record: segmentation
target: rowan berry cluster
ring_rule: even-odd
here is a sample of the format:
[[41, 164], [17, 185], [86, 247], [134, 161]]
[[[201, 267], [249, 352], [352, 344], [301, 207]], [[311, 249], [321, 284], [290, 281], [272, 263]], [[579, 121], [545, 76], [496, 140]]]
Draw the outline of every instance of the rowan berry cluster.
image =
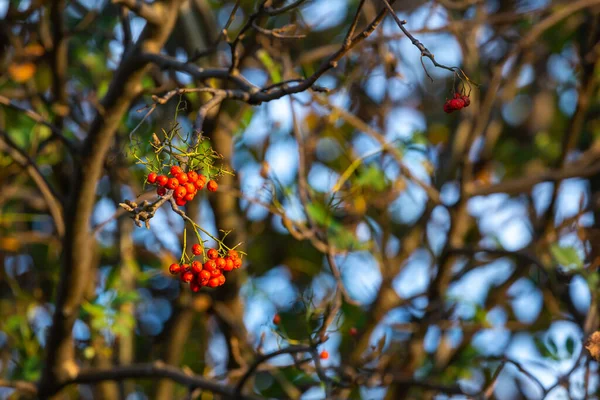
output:
[[[219, 254], [218, 250], [210, 248], [203, 257], [204, 264], [197, 260], [192, 261], [190, 264], [182, 263], [184, 264], [174, 263], [169, 266], [169, 272], [173, 275], [178, 275], [181, 281], [190, 284], [190, 289], [194, 292], [198, 292], [204, 285], [213, 288], [223, 285], [226, 281], [225, 273], [241, 267], [242, 261], [238, 252], [232, 249], [225, 254]], [[204, 254], [202, 246], [196, 243], [192, 246], [192, 252], [196, 257]]]
[[468, 95], [462, 94], [455, 92], [453, 98], [446, 101], [443, 107], [445, 113], [451, 113], [457, 111], [470, 105], [470, 99]]
[[173, 190], [173, 196], [178, 206], [183, 206], [189, 201], [193, 200], [198, 191], [203, 189], [206, 186], [209, 191], [214, 192], [218, 190], [218, 185], [216, 181], [212, 180], [207, 181], [207, 177], [195, 171], [184, 172], [181, 167], [175, 165], [170, 168], [170, 176], [163, 175], [159, 175], [155, 172], [148, 173], [147, 180], [148, 183], [157, 185], [157, 194], [160, 196], [166, 196], [169, 190]]

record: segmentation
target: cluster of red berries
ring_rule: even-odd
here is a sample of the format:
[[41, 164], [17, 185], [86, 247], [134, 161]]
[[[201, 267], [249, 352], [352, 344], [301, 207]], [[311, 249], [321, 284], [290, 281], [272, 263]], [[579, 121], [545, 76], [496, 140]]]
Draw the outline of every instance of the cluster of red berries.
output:
[[173, 190], [173, 196], [178, 206], [183, 206], [189, 201], [193, 200], [197, 192], [206, 186], [209, 191], [216, 192], [218, 188], [218, 184], [213, 180], [207, 180], [207, 177], [194, 171], [184, 172], [179, 166], [173, 165], [170, 170], [170, 177], [152, 172], [148, 175], [147, 180], [149, 183], [157, 185], [157, 194], [160, 196], [165, 196], [168, 190]]
[[445, 113], [451, 113], [457, 111], [470, 105], [470, 99], [468, 95], [462, 95], [459, 93], [455, 92], [453, 98], [446, 101], [443, 107]]
[[[189, 264], [181, 264], [175, 263], [170, 265], [169, 272], [173, 275], [179, 275], [182, 282], [189, 283], [192, 291], [197, 293], [203, 285], [215, 288], [224, 284], [226, 280], [224, 272], [228, 272], [241, 267], [242, 263], [239, 253], [235, 250], [229, 250], [227, 256], [221, 257], [216, 249], [209, 249], [206, 254], [207, 260], [203, 263], [195, 260]], [[202, 254], [202, 247], [198, 244], [192, 245], [192, 253], [197, 256]]]

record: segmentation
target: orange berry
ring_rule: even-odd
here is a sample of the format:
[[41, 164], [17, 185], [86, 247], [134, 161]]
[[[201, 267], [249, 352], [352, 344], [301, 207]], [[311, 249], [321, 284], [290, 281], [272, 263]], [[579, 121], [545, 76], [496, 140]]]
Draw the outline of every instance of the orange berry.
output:
[[181, 186], [177, 186], [174, 191], [174, 195], [176, 199], [180, 198], [184, 198], [186, 196], [187, 192], [185, 188], [186, 187]]
[[179, 181], [179, 183], [183, 185], [184, 184], [188, 182], [188, 176], [186, 173], [182, 172], [176, 175], [175, 174], [175, 178]]
[[173, 166], [172, 166], [170, 170], [170, 174], [173, 176], [175, 176], [183, 172], [182, 170], [179, 166], [175, 165]]
[[239, 254], [236, 250], [232, 249], [228, 251], [228, 254], [232, 259], [239, 258]]
[[208, 270], [210, 272], [217, 269], [216, 264], [214, 260], [208, 260], [208, 261], [204, 263], [204, 269]]
[[188, 203], [187, 202], [186, 200], [181, 198], [177, 198], [176, 200], [176, 204], [179, 206], [184, 206]]
[[198, 176], [197, 172], [193, 171], [189, 171], [187, 174], [189, 183], [190, 182], [193, 183], [198, 180]]
[[198, 261], [193, 261], [191, 264], [191, 269], [193, 273], [197, 274], [201, 272], [202, 270], [202, 264]]
[[167, 188], [173, 190], [179, 186], [179, 181], [175, 178], [169, 178], [166, 185]]
[[223, 285], [226, 281], [226, 279], [224, 275], [221, 275], [218, 277], [220, 285]]
[[225, 261], [225, 265], [223, 266], [223, 270], [226, 271], [231, 271], [234, 269], [234, 265], [233, 260], [229, 257], [228, 257], [223, 261]]
[[172, 275], [176, 275], [177, 274], [181, 271], [181, 267], [179, 264], [175, 263], [174, 263], [169, 266], [169, 271]]
[[199, 179], [194, 182], [194, 186], [198, 189], [196, 190], [201, 190], [203, 189], [205, 185], [205, 181], [200, 179]]
[[212, 260], [216, 260], [217, 259], [219, 255], [217, 250], [215, 249], [209, 249], [207, 252], [207, 257]]
[[328, 359], [329, 355], [329, 353], [325, 350], [323, 350], [322, 352], [321, 350], [320, 357], [323, 361], [324, 360]]
[[163, 175], [159, 175], [156, 180], [156, 181], [159, 185], [164, 187], [165, 186], [167, 185], [169, 179], [167, 176]]
[[194, 198], [195, 197], [193, 193], [189, 193], [185, 195], [183, 199], [187, 201], [192, 201]]
[[198, 277], [201, 282], [205, 285], [211, 277], [211, 276], [210, 272], [206, 270], [202, 270], [199, 275]]
[[186, 283], [188, 283], [192, 281], [194, 277], [194, 274], [190, 271], [184, 271], [180, 276], [182, 281]]
[[281, 318], [279, 314], [275, 314], [273, 318], [273, 322], [275, 325], [279, 325], [281, 321]]
[[148, 174], [147, 181], [150, 183], [155, 183], [158, 175], [154, 172], [150, 172], [152, 173]]
[[234, 269], [237, 269], [241, 267], [242, 263], [241, 259], [237, 258], [236, 257], [233, 261]]
[[202, 246], [199, 244], [194, 244], [192, 247], [192, 252], [194, 255], [198, 255], [202, 254]]
[[216, 287], [220, 286], [220, 282], [218, 277], [213, 277], [215, 278], [211, 278], [208, 282], [208, 286], [213, 287], [211, 288], [216, 288]]
[[225, 259], [218, 257], [215, 261], [217, 268], [222, 269], [225, 267], [226, 263]]
[[218, 188], [218, 185], [216, 181], [212, 180], [210, 180], [207, 185], [207, 189], [211, 192], [216, 192]]

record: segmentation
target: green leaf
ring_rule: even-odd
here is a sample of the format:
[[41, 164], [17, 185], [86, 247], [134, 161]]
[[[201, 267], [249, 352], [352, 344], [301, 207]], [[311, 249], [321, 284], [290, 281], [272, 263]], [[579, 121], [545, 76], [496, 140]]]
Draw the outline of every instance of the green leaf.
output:
[[270, 56], [264, 49], [260, 49], [256, 54], [257, 57], [261, 62], [267, 69], [271, 77], [272, 83], [277, 83], [282, 82], [281, 73], [278, 67]]
[[579, 269], [583, 267], [583, 262], [575, 248], [571, 246], [567, 247], [561, 247], [556, 244], [550, 246], [550, 251], [556, 262], [565, 267], [572, 269]]
[[565, 346], [568, 353], [571, 357], [573, 355], [575, 348], [575, 341], [570, 335], [566, 340]]

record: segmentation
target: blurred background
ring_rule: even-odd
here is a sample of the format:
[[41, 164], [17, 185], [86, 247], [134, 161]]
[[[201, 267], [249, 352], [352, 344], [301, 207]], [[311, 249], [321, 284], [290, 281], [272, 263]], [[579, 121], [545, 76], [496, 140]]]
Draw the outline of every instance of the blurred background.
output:
[[[101, 368], [160, 360], [233, 387], [258, 353], [267, 353], [290, 345], [316, 343], [325, 331], [328, 339], [316, 347], [330, 354], [318, 367], [310, 360], [295, 365], [287, 354], [263, 363], [244, 390], [266, 398], [324, 399], [445, 398], [554, 399], [598, 398], [598, 365], [584, 348], [586, 338], [599, 327], [597, 313], [600, 254], [600, 108], [598, 87], [600, 50], [600, 1], [553, 1], [438, 0], [426, 2], [402, 2], [393, 6], [404, 27], [445, 66], [461, 68], [461, 73], [433, 66], [387, 13], [380, 25], [317, 80], [318, 87], [258, 104], [228, 99], [209, 111], [201, 130], [235, 175], [221, 177], [217, 194], [204, 193], [185, 207], [187, 215], [230, 246], [242, 243], [244, 267], [231, 273], [225, 286], [194, 293], [168, 274], [168, 266], [180, 258], [185, 222], [166, 205], [157, 211], [148, 228], [137, 228], [117, 204], [152, 192], [144, 183], [147, 171], [134, 157], [152, 156], [151, 135], [178, 123], [183, 135], [195, 131], [199, 107], [211, 98], [207, 93], [185, 93], [159, 105], [155, 99], [176, 88], [212, 87], [232, 89], [232, 83], [216, 78], [198, 79], [181, 69], [151, 65], [140, 80], [140, 93], [128, 104], [103, 163], [89, 228], [91, 266], [73, 332], [77, 365]], [[65, 240], [52, 206], [40, 192], [40, 175], [59, 199], [71, 196], [79, 158], [54, 131], [83, 146], [119, 66], [148, 23], [128, 2], [74, 0], [58, 2], [0, 0], [0, 167], [0, 376], [6, 380], [38, 381], [44, 368], [47, 336], [53, 322]], [[254, 1], [189, 0], [181, 2], [175, 26], [161, 53], [198, 68], [229, 68], [236, 37], [240, 75], [259, 88], [311, 76], [341, 47], [358, 9], [358, 34], [385, 8], [382, 0], [307, 0], [277, 15], [254, 15], [263, 3]], [[130, 380], [67, 387], [61, 398], [130, 399], [211, 398], [210, 392], [192, 392], [168, 380]], [[442, 106], [456, 91], [470, 96], [470, 106], [447, 115]], [[0, 398], [20, 398], [17, 389], [0, 387]], [[296, 2], [273, 1], [268, 7], [279, 8]]]

